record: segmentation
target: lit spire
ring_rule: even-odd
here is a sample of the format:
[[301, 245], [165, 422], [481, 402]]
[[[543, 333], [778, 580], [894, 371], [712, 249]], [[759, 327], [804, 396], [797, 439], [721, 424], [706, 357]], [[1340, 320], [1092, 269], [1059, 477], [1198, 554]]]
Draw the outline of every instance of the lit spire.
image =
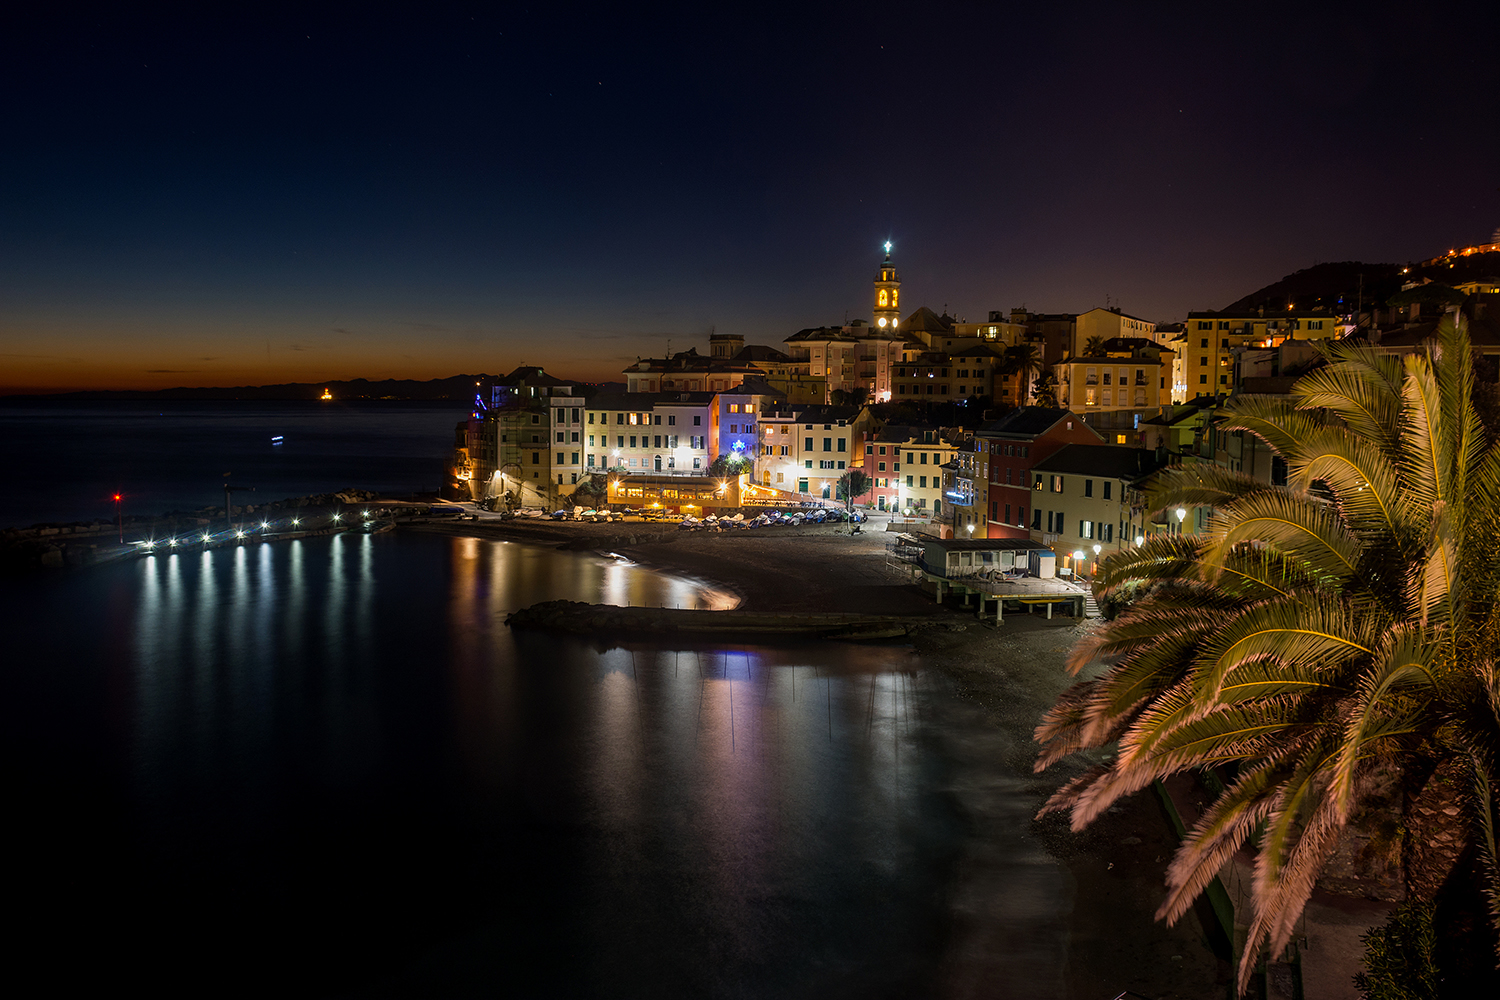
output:
[[892, 249], [892, 241], [887, 240], [884, 245], [885, 251], [888, 258], [890, 254]]

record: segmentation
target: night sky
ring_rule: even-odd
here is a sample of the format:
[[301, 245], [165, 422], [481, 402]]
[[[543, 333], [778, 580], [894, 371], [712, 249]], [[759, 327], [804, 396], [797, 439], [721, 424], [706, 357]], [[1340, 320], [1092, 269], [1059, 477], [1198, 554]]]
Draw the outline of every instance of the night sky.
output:
[[572, 378], [610, 379], [638, 356], [705, 344], [710, 327], [770, 345], [805, 327], [869, 316], [869, 288], [885, 239], [893, 240], [907, 309], [923, 304], [977, 321], [991, 308], [1078, 312], [1107, 302], [1161, 323], [1225, 304], [1296, 269], [1327, 260], [1410, 261], [1488, 238], [1500, 223], [1500, 3], [1467, 7], [1297, 4], [1228, 14], [1217, 6], [868, 4], [832, 7], [697, 4], [662, 13], [645, 4], [563, 8], [338, 6], [307, 17], [273, 17], [248, 6], [233, 14], [44, 14], [0, 26], [0, 392], [439, 376], [540, 364]]

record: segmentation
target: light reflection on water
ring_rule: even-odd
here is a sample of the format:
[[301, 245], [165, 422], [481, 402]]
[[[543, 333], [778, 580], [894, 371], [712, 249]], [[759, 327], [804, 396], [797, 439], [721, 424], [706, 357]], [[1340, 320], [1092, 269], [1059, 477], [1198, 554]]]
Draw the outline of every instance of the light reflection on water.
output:
[[[945, 765], [925, 724], [943, 696], [902, 648], [821, 644], [805, 648], [609, 648], [503, 628], [505, 613], [553, 597], [655, 606], [725, 606], [730, 596], [596, 556], [498, 542], [393, 533], [159, 556], [57, 581], [53, 599], [35, 603], [39, 643], [74, 606], [121, 605], [112, 622], [74, 629], [62, 642], [80, 664], [128, 651], [130, 707], [105, 749], [130, 761], [115, 796], [130, 833], [118, 895], [149, 887], [151, 940], [180, 939], [173, 964], [123, 927], [121, 946], [146, 982], [251, 964], [269, 982], [297, 967], [319, 991], [376, 983], [451, 996], [503, 983], [542, 995], [904, 996], [932, 970], [941, 941], [941, 884], [959, 840], [959, 826], [942, 792]], [[101, 670], [81, 683], [119, 686], [122, 677]], [[53, 726], [72, 726], [60, 697]]]

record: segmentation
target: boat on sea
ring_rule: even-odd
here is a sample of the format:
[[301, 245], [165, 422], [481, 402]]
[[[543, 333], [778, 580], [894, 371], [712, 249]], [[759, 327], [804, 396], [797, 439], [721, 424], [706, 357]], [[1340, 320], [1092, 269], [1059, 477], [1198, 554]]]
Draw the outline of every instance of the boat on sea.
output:
[[282, 435], [276, 435], [271, 438], [271, 446], [278, 446], [282, 445], [284, 440]]
[[322, 400], [331, 400], [334, 398], [330, 391], [326, 386], [319, 398]]

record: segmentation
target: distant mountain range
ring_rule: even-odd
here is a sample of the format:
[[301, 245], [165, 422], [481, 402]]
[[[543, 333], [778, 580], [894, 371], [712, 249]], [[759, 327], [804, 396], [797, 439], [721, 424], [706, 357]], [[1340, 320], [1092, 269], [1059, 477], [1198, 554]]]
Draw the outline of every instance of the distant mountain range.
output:
[[[235, 387], [180, 387], [158, 390], [91, 390], [27, 397], [20, 394], [2, 398], [38, 398], [76, 400], [287, 400], [319, 399], [326, 389], [335, 399], [440, 400], [468, 401], [472, 400], [477, 383], [490, 384], [502, 377], [485, 374], [461, 374], [445, 378], [422, 381], [406, 379], [369, 380], [361, 379]], [[574, 383], [585, 397], [601, 391], [624, 392], [624, 383], [579, 383]]]
[[289, 383], [260, 386], [214, 387], [182, 387], [159, 390], [96, 390], [47, 395], [51, 399], [78, 399], [115, 400], [143, 399], [220, 400], [287, 400], [318, 399], [326, 388], [335, 399], [470, 400], [477, 383], [491, 383], [498, 377], [484, 374], [461, 374], [446, 378], [421, 381], [406, 379], [369, 380], [363, 379], [309, 383]]

